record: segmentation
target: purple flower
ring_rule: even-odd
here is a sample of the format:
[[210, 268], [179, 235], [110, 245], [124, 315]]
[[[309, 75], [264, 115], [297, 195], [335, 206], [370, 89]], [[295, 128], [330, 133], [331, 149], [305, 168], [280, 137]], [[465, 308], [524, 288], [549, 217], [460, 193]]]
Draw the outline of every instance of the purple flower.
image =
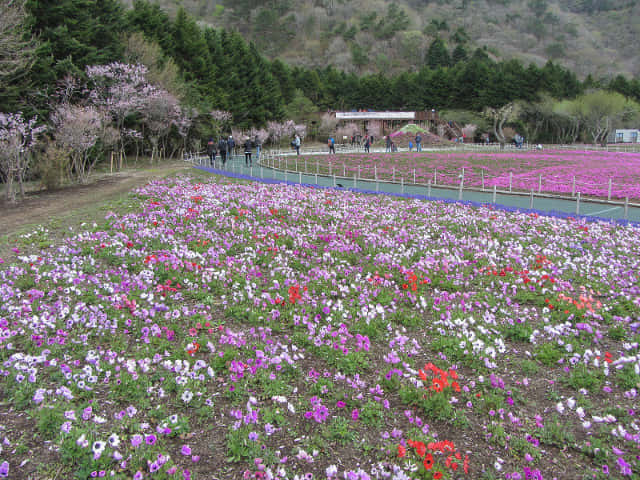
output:
[[181, 448], [181, 453], [183, 456], [187, 456], [191, 455], [192, 452], [190, 447], [187, 445], [183, 445]]
[[131, 438], [131, 443], [132, 447], [136, 448], [142, 443], [143, 439], [142, 435], [136, 434]]
[[257, 441], [259, 437], [258, 433], [252, 431], [252, 432], [249, 433], [248, 437], [250, 441]]
[[145, 443], [148, 445], [154, 445], [156, 442], [157, 438], [154, 434], [150, 434], [150, 435], [145, 436]]
[[351, 413], [351, 416], [354, 421], [359, 419], [359, 413], [358, 409], [353, 409]]

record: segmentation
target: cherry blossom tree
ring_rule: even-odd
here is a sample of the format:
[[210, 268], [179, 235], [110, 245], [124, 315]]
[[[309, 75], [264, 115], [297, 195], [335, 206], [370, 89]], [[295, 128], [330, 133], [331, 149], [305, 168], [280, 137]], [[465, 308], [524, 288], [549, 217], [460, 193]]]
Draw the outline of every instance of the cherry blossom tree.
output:
[[147, 97], [145, 103], [141, 109], [146, 127], [149, 134], [149, 139], [152, 146], [152, 150], [151, 161], [162, 156], [165, 149], [164, 144], [172, 126], [177, 124], [182, 116], [182, 112], [177, 98], [169, 92], [149, 86], [146, 92]]
[[62, 103], [52, 115], [52, 121], [55, 128], [55, 141], [70, 151], [71, 159], [69, 177], [75, 176], [82, 183], [86, 183], [93, 167], [98, 159], [97, 155], [88, 155], [90, 151], [105, 132], [105, 114], [93, 105], [86, 106], [66, 104]]
[[283, 137], [287, 134], [287, 128], [285, 124], [281, 122], [273, 121], [267, 122], [267, 130], [269, 134], [269, 138], [272, 144], [278, 145]]
[[[120, 150], [124, 150], [127, 137], [124, 133], [124, 123], [126, 118], [140, 111], [148, 100], [147, 94], [152, 87], [146, 79], [148, 71], [146, 66], [139, 64], [133, 65], [115, 62], [107, 65], [87, 66], [86, 72], [91, 84], [89, 92], [89, 98], [92, 103], [104, 109], [112, 119], [116, 129], [120, 133], [119, 146]], [[186, 130], [190, 127], [190, 122]]]
[[251, 128], [249, 134], [250, 137], [254, 142], [257, 137], [258, 141], [261, 145], [265, 143], [269, 137], [269, 132], [265, 129], [261, 129]]
[[21, 112], [13, 114], [5, 114], [0, 112], [0, 169], [6, 181], [6, 199], [12, 203], [16, 203], [16, 194], [13, 185], [17, 179], [22, 199], [24, 195], [24, 179], [30, 165], [30, 153], [36, 142], [38, 135], [44, 131], [47, 127], [37, 125], [37, 117], [28, 121], [24, 119]]

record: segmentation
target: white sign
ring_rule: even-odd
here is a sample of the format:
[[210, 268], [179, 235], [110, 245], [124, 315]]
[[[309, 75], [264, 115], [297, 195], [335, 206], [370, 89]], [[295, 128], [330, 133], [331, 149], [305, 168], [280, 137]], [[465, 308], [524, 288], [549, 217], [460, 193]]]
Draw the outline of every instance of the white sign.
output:
[[415, 119], [415, 112], [392, 112], [388, 111], [386, 112], [336, 112], [336, 119], [341, 120], [366, 120], [370, 119], [385, 120], [411, 120]]

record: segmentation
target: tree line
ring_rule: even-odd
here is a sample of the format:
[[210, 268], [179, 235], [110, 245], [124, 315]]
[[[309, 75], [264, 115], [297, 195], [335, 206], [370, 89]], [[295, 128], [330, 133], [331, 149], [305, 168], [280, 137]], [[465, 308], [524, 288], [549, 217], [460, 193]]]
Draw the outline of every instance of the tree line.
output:
[[332, 67], [312, 69], [289, 66], [279, 60], [269, 61], [260, 54], [254, 44], [246, 42], [239, 33], [200, 25], [181, 8], [173, 19], [157, 5], [145, 0], [135, 0], [131, 9], [126, 9], [119, 0], [26, 0], [26, 34], [39, 42], [28, 74], [3, 81], [0, 90], [0, 111], [10, 112], [21, 111], [28, 116], [38, 114], [44, 119], [50, 110], [49, 98], [63, 78], [69, 75], [83, 77], [85, 66], [127, 61], [127, 39], [136, 33], [141, 34], [146, 42], [158, 45], [157, 58], [145, 59], [161, 65], [170, 62], [176, 64], [182, 103], [205, 111], [213, 109], [227, 110], [233, 114], [235, 123], [242, 126], [263, 125], [268, 121], [283, 119], [286, 107], [299, 91], [319, 109], [461, 109], [480, 111], [487, 106], [497, 108], [516, 100], [535, 102], [543, 92], [556, 99], [574, 98], [589, 88], [608, 88], [640, 101], [640, 80], [619, 76], [608, 82], [597, 82], [590, 77], [581, 82], [572, 72], [550, 61], [541, 67], [531, 64], [526, 66], [518, 60], [495, 61], [481, 48], [454, 62], [443, 43], [436, 38], [426, 54], [427, 64], [417, 72], [406, 72], [396, 76], [347, 74]]
[[[631, 100], [640, 101], [640, 80], [619, 76], [608, 82], [599, 82], [589, 77], [581, 82], [572, 72], [550, 61], [541, 67], [516, 60], [496, 61], [482, 48], [468, 55], [450, 54], [436, 37], [426, 55], [426, 64], [420, 70], [392, 76], [348, 74], [329, 65], [324, 68], [292, 67], [277, 59], [269, 61], [237, 32], [200, 25], [181, 8], [174, 18], [147, 0], [135, 0], [130, 10], [117, 0], [0, 0], [0, 113], [0, 178], [5, 184], [38, 175], [56, 185], [62, 172], [81, 181], [86, 180], [92, 166], [110, 151], [132, 153], [147, 152], [152, 157], [196, 147], [199, 140], [234, 129], [252, 129], [264, 139], [268, 129], [276, 139], [291, 131], [305, 128], [284, 119], [306, 120], [302, 114], [330, 110], [450, 110], [480, 113], [517, 104], [508, 120], [531, 138], [575, 141], [581, 134], [601, 143], [612, 120], [632, 118]], [[618, 95], [615, 105], [624, 113], [607, 114], [606, 121], [596, 120], [592, 111], [612, 100], [606, 96], [593, 103], [592, 89], [609, 90]], [[48, 125], [49, 144], [39, 146], [34, 137], [43, 135], [43, 124]], [[41, 149], [37, 162], [28, 162], [28, 154]], [[597, 128], [587, 129], [588, 117]]]

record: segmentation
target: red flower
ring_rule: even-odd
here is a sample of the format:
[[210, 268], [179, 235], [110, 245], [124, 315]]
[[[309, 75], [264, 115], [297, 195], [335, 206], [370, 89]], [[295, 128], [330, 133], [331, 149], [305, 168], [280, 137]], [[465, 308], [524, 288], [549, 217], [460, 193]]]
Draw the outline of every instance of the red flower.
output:
[[425, 456], [426, 452], [426, 447], [424, 443], [422, 442], [414, 442], [414, 446], [416, 450], [416, 453], [421, 457]]
[[435, 471], [433, 475], [433, 479], [438, 480], [438, 479], [442, 479], [443, 475], [442, 472], [438, 471]]
[[398, 457], [400, 458], [404, 458], [406, 455], [406, 448], [402, 445], [398, 445]]
[[424, 467], [426, 470], [430, 470], [433, 467], [434, 463], [433, 457], [432, 454], [427, 454], [424, 458], [423, 463]]

